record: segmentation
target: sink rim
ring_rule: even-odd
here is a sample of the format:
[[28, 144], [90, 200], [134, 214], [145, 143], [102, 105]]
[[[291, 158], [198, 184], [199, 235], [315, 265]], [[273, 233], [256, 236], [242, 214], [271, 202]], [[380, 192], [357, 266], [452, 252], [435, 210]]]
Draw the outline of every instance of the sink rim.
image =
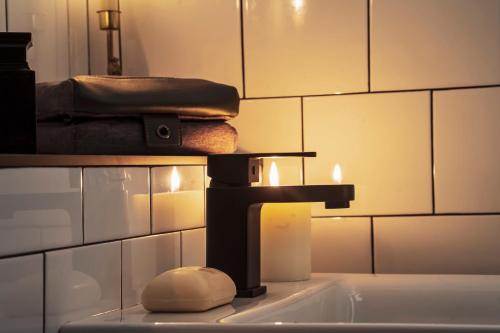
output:
[[[234, 304], [216, 308], [204, 313], [209, 314], [218, 311], [222, 313], [226, 310], [235, 312], [211, 321], [204, 320], [192, 320], [188, 322], [172, 321], [167, 318], [172, 314], [150, 314], [139, 305], [126, 309], [113, 311], [68, 323], [62, 326], [61, 332], [78, 333], [84, 333], [96, 331], [109, 332], [117, 331], [124, 332], [136, 332], [146, 329], [152, 332], [172, 332], [190, 329], [197, 331], [211, 331], [223, 330], [229, 332], [232, 328], [244, 332], [251, 331], [251, 327], [269, 331], [308, 332], [312, 329], [318, 332], [332, 330], [336, 332], [365, 332], [384, 329], [390, 332], [415, 332], [444, 331], [457, 332], [500, 331], [500, 324], [484, 324], [428, 323], [404, 323], [370, 322], [366, 323], [356, 322], [300, 322], [296, 323], [286, 322], [279, 324], [272, 322], [238, 322], [234, 321], [246, 314], [259, 312], [263, 309], [275, 309], [285, 304], [291, 304], [304, 298], [313, 295], [330, 286], [341, 283], [345, 279], [388, 277], [410, 279], [417, 277], [421, 279], [431, 280], [454, 279], [458, 280], [463, 279], [468, 280], [481, 279], [500, 283], [500, 276], [492, 275], [441, 275], [407, 274], [385, 274], [351, 273], [347, 274], [333, 273], [314, 273], [311, 280], [299, 282], [279, 283], [267, 283], [269, 294], [252, 299], [236, 299]], [[115, 321], [106, 320], [105, 315], [114, 314], [119, 319]], [[135, 308], [136, 318], [126, 318]], [[153, 321], [147, 322], [143, 319], [147, 316], [153, 316]]]

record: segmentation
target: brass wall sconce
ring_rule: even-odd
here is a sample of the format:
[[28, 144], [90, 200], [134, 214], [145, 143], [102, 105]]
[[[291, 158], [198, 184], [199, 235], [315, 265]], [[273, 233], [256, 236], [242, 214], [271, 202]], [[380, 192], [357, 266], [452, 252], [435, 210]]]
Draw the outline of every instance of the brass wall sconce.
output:
[[121, 11], [117, 10], [112, 10], [109, 9], [105, 10], [101, 10], [97, 11], [99, 18], [99, 24], [100, 30], [107, 31], [107, 75], [122, 75], [121, 50], [120, 45], [120, 39], [118, 38], [118, 54], [119, 55], [115, 56], [114, 43], [114, 31], [118, 31], [118, 37], [120, 36], [120, 17]]

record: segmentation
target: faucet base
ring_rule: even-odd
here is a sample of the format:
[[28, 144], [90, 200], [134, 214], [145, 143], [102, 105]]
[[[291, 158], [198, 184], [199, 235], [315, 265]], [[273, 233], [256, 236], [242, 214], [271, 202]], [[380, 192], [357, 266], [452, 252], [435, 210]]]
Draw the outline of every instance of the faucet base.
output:
[[258, 287], [247, 289], [241, 290], [237, 290], [237, 292], [236, 297], [243, 298], [249, 298], [256, 297], [258, 296], [266, 293], [267, 287], [265, 286], [258, 286]]

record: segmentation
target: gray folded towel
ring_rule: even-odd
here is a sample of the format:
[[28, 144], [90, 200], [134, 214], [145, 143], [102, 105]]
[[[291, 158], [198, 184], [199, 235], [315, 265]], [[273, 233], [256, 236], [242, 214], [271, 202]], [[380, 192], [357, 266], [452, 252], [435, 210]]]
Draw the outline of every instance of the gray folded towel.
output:
[[230, 86], [199, 79], [161, 78], [155, 77], [79, 76], [62, 82], [44, 83], [37, 84], [37, 120], [42, 121], [60, 117], [118, 117], [147, 114], [176, 114], [182, 119], [194, 119], [227, 120], [237, 116], [239, 108], [239, 97], [236, 88]]
[[222, 121], [197, 121], [181, 122], [182, 142], [180, 146], [150, 147], [145, 143], [143, 123], [138, 119], [123, 118], [119, 119], [101, 119], [66, 125], [54, 122], [39, 123], [37, 129], [37, 144], [39, 153], [56, 154], [88, 154], [99, 155], [103, 154], [134, 155], [200, 155], [220, 153], [233, 153], [236, 149], [237, 132], [233, 127]]

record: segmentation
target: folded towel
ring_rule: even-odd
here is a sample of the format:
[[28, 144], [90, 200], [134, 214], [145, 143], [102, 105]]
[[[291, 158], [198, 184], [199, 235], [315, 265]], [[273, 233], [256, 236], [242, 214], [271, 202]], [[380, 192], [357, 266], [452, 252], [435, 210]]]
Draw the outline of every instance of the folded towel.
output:
[[103, 117], [129, 117], [134, 115], [153, 114], [176, 114], [182, 119], [196, 119], [227, 120], [237, 116], [239, 107], [239, 97], [236, 88], [230, 86], [199, 79], [162, 78], [148, 77], [85, 76], [78, 76], [62, 82], [44, 83], [37, 84], [37, 120], [48, 120], [56, 118], [90, 117], [94, 118]]
[[119, 119], [99, 119], [66, 125], [58, 122], [42, 122], [37, 124], [37, 141], [39, 153], [58, 154], [97, 154], [148, 155], [200, 155], [219, 153], [233, 153], [236, 149], [237, 131], [224, 121], [193, 121], [181, 122], [182, 142], [180, 146], [150, 147], [145, 144], [144, 124], [141, 119], [129, 118], [121, 118]]

